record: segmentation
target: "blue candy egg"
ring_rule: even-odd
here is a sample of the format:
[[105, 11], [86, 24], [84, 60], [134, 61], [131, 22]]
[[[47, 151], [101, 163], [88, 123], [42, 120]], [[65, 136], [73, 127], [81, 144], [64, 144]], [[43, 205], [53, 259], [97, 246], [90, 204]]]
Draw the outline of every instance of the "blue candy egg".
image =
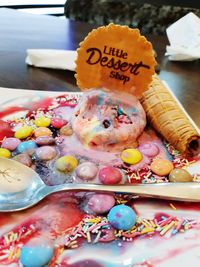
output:
[[128, 207], [130, 206], [125, 205], [121, 204], [123, 205], [117, 205], [115, 206], [109, 211], [108, 216], [108, 220], [111, 225], [116, 229], [121, 230], [128, 230], [132, 228], [135, 225], [136, 221], [136, 215], [132, 208]]
[[29, 141], [25, 141], [20, 143], [17, 147], [17, 151], [18, 153], [22, 153], [26, 151], [33, 150], [38, 147], [36, 143], [34, 141], [30, 140]]
[[48, 242], [36, 242], [39, 244], [28, 244], [21, 248], [20, 261], [24, 267], [42, 267], [49, 263], [53, 256], [53, 249], [52, 245], [47, 243]]

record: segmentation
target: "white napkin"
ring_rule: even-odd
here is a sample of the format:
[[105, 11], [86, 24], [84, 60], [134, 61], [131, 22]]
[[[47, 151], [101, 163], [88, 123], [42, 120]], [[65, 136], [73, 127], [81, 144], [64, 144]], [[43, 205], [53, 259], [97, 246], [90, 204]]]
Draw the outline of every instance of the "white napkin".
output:
[[170, 60], [185, 61], [190, 61], [195, 60], [200, 58], [200, 18], [195, 15], [195, 14], [191, 12], [186, 15], [167, 28], [166, 31], [170, 44], [171, 45], [166, 47], [166, 55], [170, 57], [169, 58]]
[[73, 71], [75, 70], [75, 62], [77, 55], [76, 51], [66, 50], [43, 49], [28, 49], [27, 52], [26, 62], [28, 65], [32, 65], [37, 67], [50, 68], [57, 69], [61, 69]]

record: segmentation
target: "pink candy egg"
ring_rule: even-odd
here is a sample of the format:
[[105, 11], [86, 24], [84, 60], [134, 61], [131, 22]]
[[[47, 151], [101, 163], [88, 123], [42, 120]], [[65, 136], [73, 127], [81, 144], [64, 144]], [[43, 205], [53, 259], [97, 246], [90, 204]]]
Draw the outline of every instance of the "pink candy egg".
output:
[[102, 168], [99, 173], [99, 179], [101, 182], [101, 183], [109, 185], [114, 184], [120, 183], [122, 179], [122, 174], [119, 169], [116, 168], [111, 166], [107, 166], [107, 167]]
[[159, 149], [157, 145], [153, 143], [147, 142], [149, 143], [141, 144], [138, 148], [138, 150], [143, 154], [149, 157], [156, 157], [154, 156], [158, 155], [159, 151]]
[[10, 137], [11, 138], [6, 138], [2, 143], [1, 147], [4, 148], [5, 148], [11, 151], [14, 151], [21, 142], [18, 138]]
[[67, 124], [67, 121], [65, 119], [59, 118], [52, 118], [51, 120], [51, 124], [54, 128], [59, 129], [63, 127], [63, 126]]
[[40, 136], [36, 138], [35, 141], [37, 144], [42, 146], [45, 145], [50, 145], [55, 143], [55, 139], [51, 136]]
[[57, 153], [54, 147], [48, 146], [44, 146], [37, 148], [35, 151], [37, 158], [41, 160], [50, 160], [56, 157]]
[[19, 154], [12, 158], [15, 160], [29, 167], [32, 165], [32, 161], [30, 157], [27, 153], [21, 153], [23, 154]]
[[88, 202], [88, 207], [94, 212], [98, 214], [102, 214], [108, 212], [115, 204], [115, 200], [113, 196], [112, 195], [102, 194], [95, 194], [93, 195], [92, 195]]
[[77, 167], [75, 172], [78, 177], [79, 178], [85, 180], [90, 180], [95, 178], [98, 172], [98, 168], [94, 163], [90, 162], [84, 162], [82, 163]]

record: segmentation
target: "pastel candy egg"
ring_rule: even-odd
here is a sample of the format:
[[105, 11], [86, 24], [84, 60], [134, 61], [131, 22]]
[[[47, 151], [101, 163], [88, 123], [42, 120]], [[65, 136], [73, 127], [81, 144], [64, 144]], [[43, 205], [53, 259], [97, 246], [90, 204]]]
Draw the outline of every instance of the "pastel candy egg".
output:
[[191, 175], [187, 170], [183, 169], [180, 169], [176, 168], [174, 169], [170, 172], [169, 177], [170, 182], [191, 182], [193, 181], [193, 177]]
[[174, 168], [172, 162], [168, 161], [170, 160], [162, 159], [154, 159], [150, 166], [150, 169], [156, 174], [160, 176], [164, 176], [169, 174], [172, 170]]
[[36, 119], [34, 122], [36, 126], [41, 127], [46, 127], [50, 126], [51, 122], [51, 119], [47, 117], [43, 116], [41, 116], [37, 118]]
[[21, 142], [18, 138], [11, 137], [9, 138], [5, 138], [7, 139], [3, 140], [1, 147], [4, 148], [5, 148], [11, 151], [14, 151]]
[[0, 148], [0, 157], [9, 158], [11, 157], [11, 153], [8, 149], [4, 148]]
[[142, 155], [139, 150], [135, 149], [126, 149], [122, 151], [121, 156], [121, 160], [126, 163], [129, 164], [133, 165], [136, 164], [142, 160]]
[[16, 149], [18, 153], [24, 153], [22, 152], [33, 151], [36, 147], [37, 149], [37, 145], [34, 141], [30, 140], [29, 141], [25, 141], [20, 143], [17, 147], [17, 149]]
[[60, 129], [60, 135], [69, 136], [73, 134], [73, 130], [71, 125], [69, 124], [68, 124], [64, 126]]
[[50, 145], [55, 143], [55, 139], [51, 136], [40, 136], [36, 138], [35, 141], [37, 144], [42, 146], [43, 145]]
[[37, 148], [35, 151], [36, 157], [41, 160], [50, 160], [56, 157], [57, 153], [55, 148], [50, 146], [44, 146]]
[[115, 200], [113, 196], [112, 195], [104, 194], [95, 194], [91, 196], [88, 202], [88, 207], [94, 212], [98, 214], [102, 214], [108, 212], [115, 204]]
[[159, 151], [159, 149], [157, 145], [153, 143], [147, 142], [149, 143], [141, 144], [138, 148], [138, 150], [143, 154], [149, 157], [156, 157], [154, 156], [158, 155]]
[[27, 153], [21, 153], [23, 154], [19, 154], [14, 157], [13, 156], [13, 160], [15, 160], [29, 167], [32, 165], [32, 161], [30, 157]]
[[67, 121], [61, 118], [52, 118], [51, 123], [51, 124], [54, 128], [59, 129], [68, 123], [67, 122]]
[[78, 178], [85, 180], [90, 180], [95, 178], [98, 172], [98, 168], [94, 163], [90, 162], [84, 162], [82, 163], [77, 167], [75, 171], [77, 176], [78, 176]]
[[99, 179], [101, 182], [101, 183], [109, 185], [110, 184], [116, 184], [121, 182], [122, 178], [122, 174], [119, 169], [116, 168], [111, 166], [106, 166], [108, 167], [103, 167], [99, 172]]
[[45, 127], [39, 127], [34, 130], [34, 134], [36, 138], [42, 136], [51, 136], [52, 134], [51, 130], [49, 128]]
[[21, 127], [15, 132], [14, 137], [20, 139], [24, 139], [28, 137], [32, 134], [33, 130], [32, 127], [28, 126], [23, 126]]
[[132, 228], [135, 225], [136, 221], [136, 215], [132, 208], [126, 205], [116, 205], [109, 211], [108, 216], [108, 220], [111, 225], [116, 229], [121, 230], [128, 230]]
[[58, 170], [62, 172], [71, 172], [77, 167], [78, 163], [77, 159], [74, 156], [68, 155], [61, 157], [58, 159], [56, 161], [55, 165], [57, 169]]
[[20, 260], [21, 264], [25, 267], [41, 267], [45, 266], [49, 263], [53, 256], [53, 247], [50, 241], [48, 243], [48, 240], [44, 240], [41, 238], [35, 238], [28, 243], [22, 247], [20, 255]]

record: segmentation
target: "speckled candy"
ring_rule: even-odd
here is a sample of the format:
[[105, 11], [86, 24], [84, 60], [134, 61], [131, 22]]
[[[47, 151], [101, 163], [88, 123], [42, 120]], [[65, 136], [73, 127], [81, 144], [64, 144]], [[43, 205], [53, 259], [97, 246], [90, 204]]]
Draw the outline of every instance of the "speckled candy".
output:
[[55, 143], [55, 139], [51, 136], [40, 136], [36, 138], [35, 141], [37, 144], [42, 146], [45, 145], [50, 145]]
[[61, 157], [58, 159], [56, 161], [55, 165], [57, 169], [58, 170], [62, 172], [71, 172], [78, 166], [78, 162], [76, 158], [74, 156], [70, 155], [66, 155], [66, 156]]
[[11, 151], [14, 151], [21, 142], [18, 138], [10, 137], [11, 138], [7, 138], [3, 140], [1, 147], [4, 148], [5, 148]]
[[53, 256], [53, 247], [50, 241], [42, 239], [43, 238], [35, 238], [28, 243], [22, 247], [20, 255], [20, 260], [21, 264], [25, 267], [41, 267], [45, 266], [49, 263]]
[[132, 208], [126, 205], [116, 205], [109, 211], [108, 216], [108, 220], [111, 225], [116, 229], [121, 230], [128, 230], [132, 228], [135, 225], [136, 221], [136, 215]]
[[32, 127], [28, 126], [23, 126], [21, 127], [15, 132], [14, 137], [20, 139], [24, 139], [28, 137], [32, 134], [33, 130]]
[[84, 162], [82, 163], [77, 167], [75, 171], [78, 178], [85, 180], [90, 180], [95, 178], [98, 172], [98, 168], [94, 163], [90, 162]]
[[64, 126], [60, 129], [60, 135], [69, 136], [73, 134], [73, 130], [71, 125], [69, 124], [68, 124]]
[[50, 126], [51, 122], [51, 119], [47, 117], [43, 116], [39, 116], [41, 117], [36, 118], [34, 122], [36, 126], [41, 127], [46, 127]]
[[23, 154], [19, 154], [14, 157], [13, 156], [13, 160], [15, 160], [29, 167], [32, 165], [32, 161], [29, 155], [25, 153], [21, 153]]
[[29, 141], [25, 141], [20, 143], [17, 147], [17, 149], [16, 149], [18, 153], [28, 152], [29, 151], [33, 151], [38, 147], [36, 143], [34, 141], [30, 140]]
[[169, 174], [172, 170], [174, 168], [172, 162], [168, 161], [170, 160], [162, 159], [157, 158], [159, 159], [154, 159], [150, 166], [150, 169], [156, 174], [160, 176], [164, 176]]
[[90, 210], [97, 214], [102, 214], [108, 212], [115, 204], [115, 199], [112, 195], [104, 194], [95, 194], [91, 196], [88, 202], [88, 206]]
[[55, 148], [50, 146], [43, 146], [41, 147], [40, 147], [35, 150], [35, 154], [38, 159], [43, 160], [50, 160], [56, 157], [57, 153]]
[[149, 157], [154, 157], [158, 155], [159, 151], [159, 149], [157, 145], [153, 143], [147, 142], [149, 143], [141, 144], [140, 145], [138, 148], [139, 151], [143, 154]]
[[36, 138], [42, 136], [51, 136], [52, 134], [51, 130], [49, 128], [45, 127], [38, 127], [38, 128], [34, 130], [34, 134]]
[[177, 169], [174, 169], [170, 172], [169, 177], [170, 182], [191, 182], [193, 181], [193, 177], [191, 175], [188, 171], [184, 169], [180, 169], [176, 168]]
[[111, 166], [106, 166], [108, 167], [103, 167], [99, 172], [99, 179], [102, 184], [108, 184], [106, 185], [116, 184], [120, 183], [122, 179], [122, 174], [119, 169], [116, 168]]
[[132, 165], [139, 163], [142, 159], [142, 155], [139, 150], [135, 149], [126, 149], [122, 151], [121, 156], [121, 160], [126, 163]]
[[54, 128], [59, 129], [68, 123], [67, 122], [67, 121], [61, 118], [52, 118], [51, 123], [51, 124]]
[[0, 157], [9, 158], [11, 157], [11, 153], [8, 149], [4, 148], [0, 148]]

